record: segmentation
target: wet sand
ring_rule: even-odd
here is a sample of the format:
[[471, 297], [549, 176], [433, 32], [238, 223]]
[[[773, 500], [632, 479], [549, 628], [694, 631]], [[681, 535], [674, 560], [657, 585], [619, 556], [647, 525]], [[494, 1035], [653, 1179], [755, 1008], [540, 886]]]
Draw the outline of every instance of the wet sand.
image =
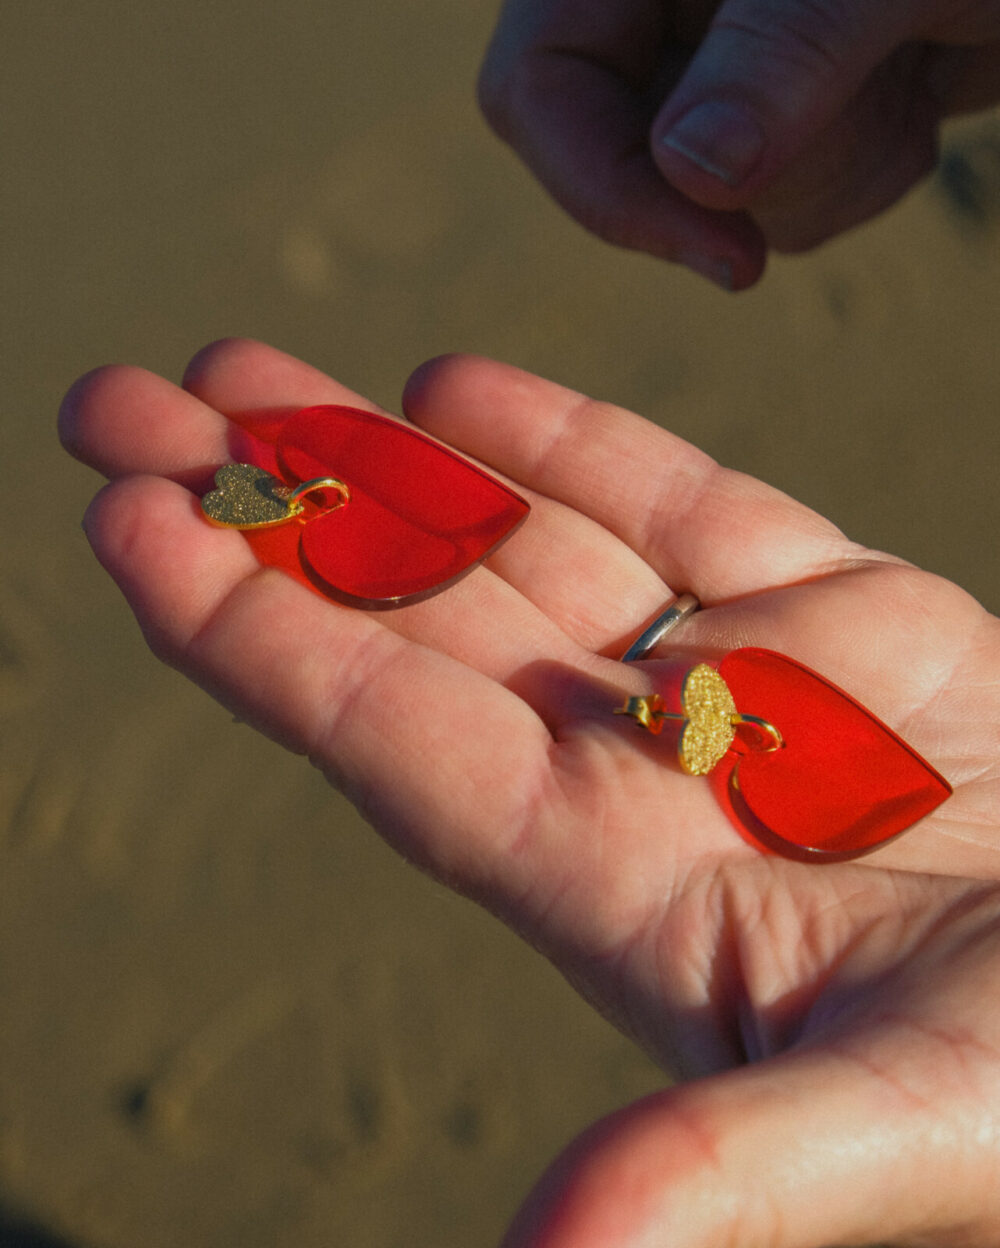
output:
[[977, 121], [954, 132], [942, 175], [883, 221], [801, 260], [775, 262], [758, 290], [730, 299], [687, 275], [592, 241], [556, 209], [479, 121], [472, 103], [474, 72], [493, 17], [492, 3], [352, 6], [297, 0], [283, 6], [31, 2], [6, 20], [3, 59], [3, 442], [9, 521], [0, 548], [0, 1243], [14, 1248], [441, 1247], [493, 1243], [544, 1163], [587, 1122], [667, 1078], [580, 1003], [558, 975], [487, 916], [400, 864], [306, 765], [254, 736], [149, 656], [126, 609], [89, 554], [77, 522], [97, 479], [59, 453], [52, 429], [60, 395], [79, 372], [114, 358], [177, 376], [200, 344], [227, 334], [251, 334], [304, 357], [391, 408], [411, 367], [442, 350], [479, 350], [631, 407], [830, 514], [851, 536], [930, 566], [1000, 608], [997, 376], [1000, 270], [1000, 121]]

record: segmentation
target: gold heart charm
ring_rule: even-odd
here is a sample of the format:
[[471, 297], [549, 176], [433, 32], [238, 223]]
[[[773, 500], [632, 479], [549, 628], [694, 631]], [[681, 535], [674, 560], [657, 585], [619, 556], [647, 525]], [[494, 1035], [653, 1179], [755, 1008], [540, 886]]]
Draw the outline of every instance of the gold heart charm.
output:
[[243, 529], [263, 528], [283, 523], [303, 509], [300, 503], [290, 501], [293, 490], [266, 470], [247, 464], [225, 464], [215, 474], [216, 489], [205, 495], [201, 502], [203, 512], [209, 521], [219, 526]]
[[661, 732], [666, 721], [680, 721], [682, 725], [677, 748], [679, 762], [684, 771], [692, 775], [707, 775], [732, 747], [738, 725], [751, 724], [758, 730], [755, 750], [769, 752], [782, 748], [783, 740], [780, 731], [767, 721], [756, 716], [739, 713], [727, 683], [716, 669], [703, 663], [690, 670], [684, 680], [681, 696], [682, 712], [665, 711], [659, 693], [632, 697], [614, 713], [630, 716], [643, 728], [655, 735]]
[[731, 692], [717, 670], [706, 664], [700, 664], [688, 672], [684, 681], [681, 700], [686, 721], [682, 729], [678, 747], [679, 760], [684, 771], [693, 775], [707, 775], [726, 753], [732, 744], [740, 718]]

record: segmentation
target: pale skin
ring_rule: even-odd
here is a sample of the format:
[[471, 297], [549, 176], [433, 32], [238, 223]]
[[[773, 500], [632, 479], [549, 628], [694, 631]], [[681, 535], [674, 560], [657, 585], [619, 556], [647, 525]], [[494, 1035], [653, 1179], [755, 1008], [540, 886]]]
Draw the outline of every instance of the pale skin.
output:
[[[507, 0], [481, 74], [480, 97], [486, 116], [560, 203], [590, 229], [608, 240], [686, 265], [728, 289], [748, 288], [761, 276], [768, 250], [801, 252], [882, 212], [923, 179], [935, 164], [941, 121], [1000, 102], [1000, 5], [994, 0], [600, 0]], [[711, 106], [694, 131], [688, 123], [697, 105]]]
[[[79, 381], [64, 401], [60, 431], [70, 451], [112, 479], [87, 512], [86, 529], [98, 557], [123, 590], [154, 652], [285, 747], [306, 755], [402, 854], [491, 909], [553, 960], [589, 1000], [685, 1082], [623, 1110], [582, 1137], [543, 1179], [506, 1237], [507, 1248], [713, 1248], [726, 1243], [789, 1248], [838, 1244], [986, 1245], [1000, 1240], [1000, 777], [1000, 624], [955, 585], [854, 544], [823, 519], [763, 484], [719, 467], [695, 448], [633, 415], [487, 359], [453, 357], [426, 364], [407, 385], [403, 408], [414, 423], [510, 477], [533, 503], [529, 520], [491, 560], [437, 598], [386, 614], [343, 608], [255, 560], [241, 534], [208, 526], [195, 498], [231, 453], [229, 413], [324, 403], [371, 404], [313, 368], [259, 343], [227, 340], [197, 355], [181, 388], [135, 367], [102, 368]], [[682, 775], [665, 743], [611, 712], [627, 694], [646, 691], [663, 665], [714, 656], [743, 643], [785, 651], [856, 692], [954, 783], [955, 795], [920, 825], [861, 861], [816, 867], [760, 853], [720, 813], [706, 781]], [[675, 648], [633, 668], [610, 658], [677, 589], [695, 592], [707, 606], [684, 624]]]

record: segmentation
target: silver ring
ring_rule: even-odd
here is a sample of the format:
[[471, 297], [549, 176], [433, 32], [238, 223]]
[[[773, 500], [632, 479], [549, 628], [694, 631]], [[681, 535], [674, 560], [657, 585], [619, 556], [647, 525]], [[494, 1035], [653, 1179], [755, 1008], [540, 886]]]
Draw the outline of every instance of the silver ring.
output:
[[700, 603], [693, 594], [684, 594], [659, 615], [652, 623], [630, 646], [622, 657], [621, 662], [632, 662], [643, 658], [675, 627], [700, 608]]

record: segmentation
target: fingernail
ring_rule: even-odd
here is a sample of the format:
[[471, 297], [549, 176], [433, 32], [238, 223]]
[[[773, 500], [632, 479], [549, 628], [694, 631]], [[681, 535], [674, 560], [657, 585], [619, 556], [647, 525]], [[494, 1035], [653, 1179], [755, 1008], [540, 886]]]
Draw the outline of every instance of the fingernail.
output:
[[677, 255], [674, 259], [678, 263], [707, 279], [728, 292], [732, 292], [734, 288], [733, 268], [731, 262], [696, 252], [684, 252]]
[[765, 136], [757, 120], [739, 106], [723, 101], [709, 101], [696, 106], [681, 116], [664, 137], [661, 142], [693, 163], [705, 172], [731, 186], [737, 186], [750, 173], [763, 152]]

